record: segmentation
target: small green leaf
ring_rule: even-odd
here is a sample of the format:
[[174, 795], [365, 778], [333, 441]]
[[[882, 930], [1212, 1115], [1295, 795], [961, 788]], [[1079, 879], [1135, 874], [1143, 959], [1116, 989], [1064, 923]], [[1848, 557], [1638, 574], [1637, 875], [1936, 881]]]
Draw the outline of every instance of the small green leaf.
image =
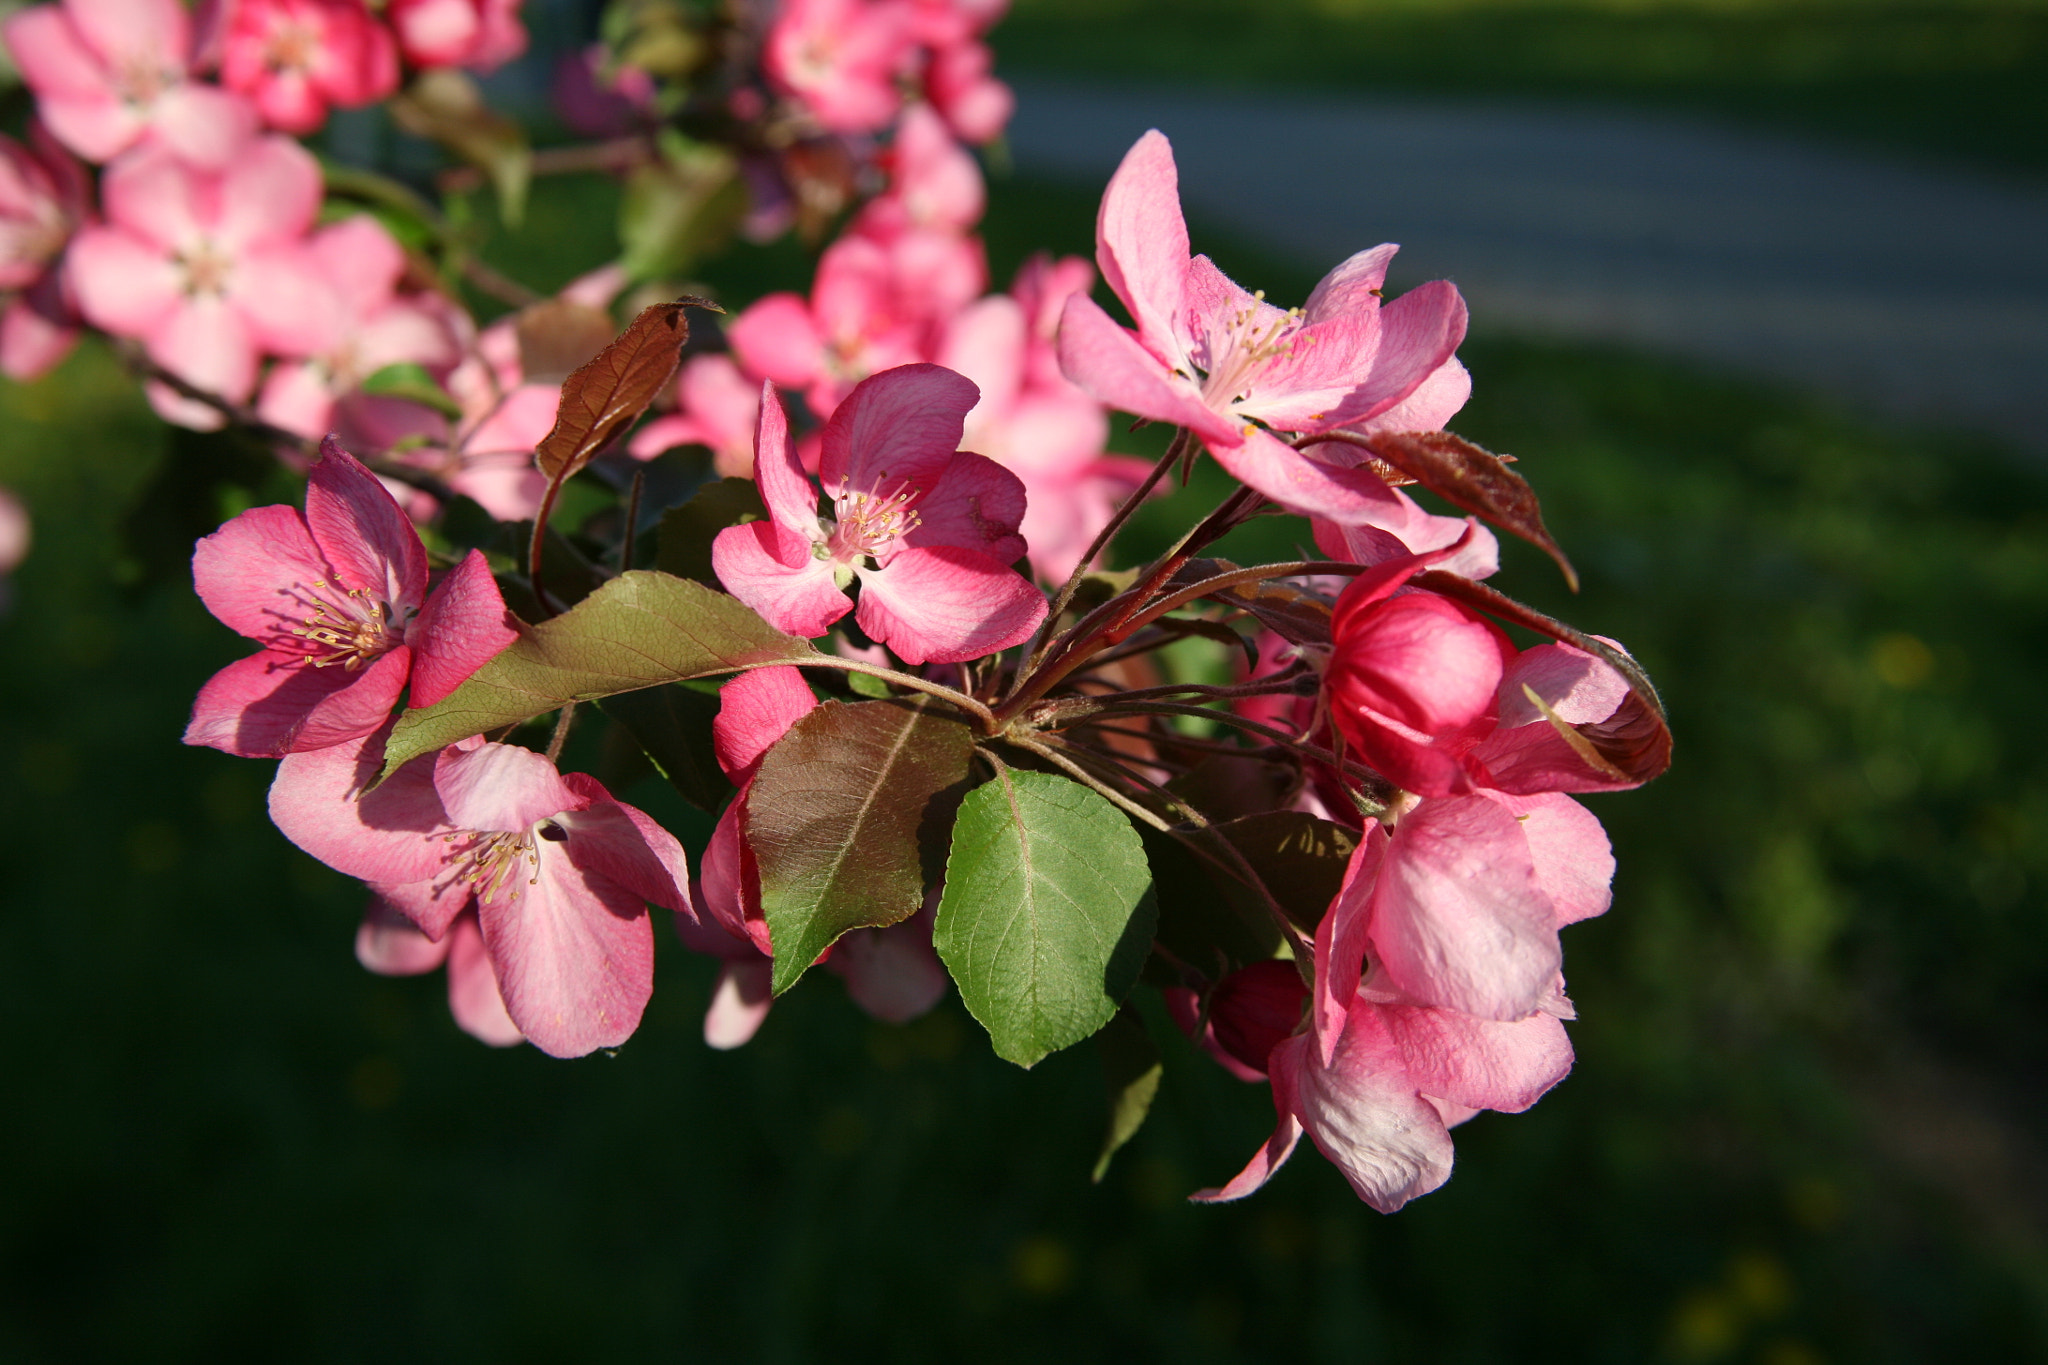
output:
[[662, 684], [776, 662], [799, 664], [816, 655], [809, 644], [778, 632], [735, 599], [697, 583], [652, 571], [624, 572], [561, 615], [537, 625], [523, 626], [521, 636], [437, 705], [403, 712], [386, 747], [386, 775], [405, 761], [467, 737], [538, 716], [573, 700], [591, 700]]
[[687, 502], [664, 513], [660, 524], [657, 566], [664, 572], [715, 586], [719, 583], [711, 564], [711, 543], [720, 529], [764, 519], [768, 515], [753, 479], [725, 478], [705, 484]]
[[686, 802], [705, 812], [714, 812], [732, 787], [717, 764], [710, 726], [721, 708], [718, 695], [670, 684], [615, 695], [604, 700], [601, 709], [625, 726], [659, 772]]
[[1110, 1113], [1104, 1141], [1090, 1179], [1098, 1184], [1104, 1179], [1114, 1154], [1134, 1136], [1147, 1117], [1164, 1073], [1160, 1056], [1140, 1016], [1126, 1004], [1096, 1036], [1102, 1063]]
[[964, 1003], [989, 1032], [997, 1055], [1025, 1067], [1100, 1030], [1134, 983], [1149, 949], [1156, 918], [1152, 879], [1142, 844], [1126, 817], [1103, 797], [1060, 776], [1001, 768], [994, 779], [968, 794], [956, 819], [934, 944], [961, 991]]
[[452, 399], [422, 366], [411, 362], [401, 362], [382, 367], [362, 381], [361, 392], [367, 395], [394, 397], [421, 404], [452, 418], [459, 418], [462, 414], [461, 406]]
[[922, 903], [926, 883], [921, 844], [938, 833], [931, 827], [951, 812], [949, 790], [965, 785], [972, 748], [969, 732], [959, 715], [922, 699], [844, 704], [829, 701], [802, 718], [767, 753], [748, 793], [746, 834], [759, 869], [762, 907], [775, 951], [771, 986], [778, 994], [788, 989], [825, 949], [851, 928], [891, 925], [914, 914]]
[[846, 676], [847, 685], [855, 693], [866, 697], [880, 699], [892, 696], [888, 683], [883, 679], [872, 674], [856, 672], [848, 672]]

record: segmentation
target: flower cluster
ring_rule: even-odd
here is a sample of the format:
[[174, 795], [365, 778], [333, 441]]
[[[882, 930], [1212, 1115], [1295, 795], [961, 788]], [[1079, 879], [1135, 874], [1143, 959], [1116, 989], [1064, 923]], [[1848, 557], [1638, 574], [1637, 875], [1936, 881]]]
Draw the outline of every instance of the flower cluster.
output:
[[[1577, 794], [1635, 787], [1668, 765], [1671, 740], [1649, 680], [1619, 646], [1526, 608], [1494, 589], [1501, 529], [1564, 559], [1509, 464], [1444, 429], [1468, 397], [1464, 302], [1447, 282], [1384, 297], [1391, 244], [1357, 253], [1286, 311], [1191, 254], [1170, 144], [1155, 131], [1131, 148], [1101, 202], [1095, 262], [1036, 256], [994, 294], [979, 229], [987, 192], [971, 145], [995, 138], [1011, 111], [983, 39], [1003, 0], [796, 0], [736, 7], [622, 6], [559, 70], [564, 122], [604, 141], [535, 151], [468, 78], [524, 48], [516, 0], [243, 0], [194, 14], [174, 0], [62, 0], [16, 12], [3, 35], [37, 103], [25, 144], [0, 138], [0, 371], [42, 373], [85, 331], [113, 338], [167, 421], [254, 434], [307, 479], [304, 507], [256, 506], [198, 540], [191, 567], [200, 599], [256, 649], [200, 686], [185, 742], [278, 763], [269, 812], [287, 839], [370, 890], [355, 952], [376, 973], [446, 971], [450, 1012], [476, 1038], [573, 1057], [628, 1041], [654, 990], [657, 906], [712, 978], [705, 1041], [737, 1048], [765, 1025], [772, 1000], [822, 964], [870, 1016], [903, 1022], [956, 992], [1001, 1057], [1026, 1065], [1111, 1027], [1144, 1033], [1126, 1000], [1145, 989], [1232, 1075], [1270, 1085], [1278, 1126], [1242, 1172], [1198, 1201], [1250, 1194], [1309, 1136], [1372, 1206], [1390, 1211], [1448, 1177], [1452, 1128], [1480, 1111], [1526, 1109], [1571, 1066], [1560, 929], [1608, 908], [1614, 856]], [[393, 119], [453, 153], [442, 193], [493, 184], [509, 216], [535, 174], [599, 169], [625, 181], [620, 254], [547, 297], [480, 263], [463, 218], [369, 168], [325, 168], [297, 141], [339, 109], [391, 98]], [[810, 278], [735, 307], [723, 331], [694, 339], [676, 281], [728, 236], [793, 229], [823, 247]], [[1231, 486], [1158, 558], [1120, 572], [1103, 567], [1134, 511], [1206, 447]], [[1285, 513], [1322, 558], [1241, 567], [1206, 552], [1251, 519]], [[716, 821], [698, 849], [610, 791], [661, 779]], [[1111, 409], [1175, 429], [1157, 461], [1108, 453]], [[27, 516], [0, 492], [0, 576], [26, 550]], [[512, 310], [481, 326], [459, 300], [464, 286]], [[1091, 298], [1099, 273], [1132, 327]], [[1115, 1097], [1124, 1119], [1150, 1102], [1144, 1088]]]

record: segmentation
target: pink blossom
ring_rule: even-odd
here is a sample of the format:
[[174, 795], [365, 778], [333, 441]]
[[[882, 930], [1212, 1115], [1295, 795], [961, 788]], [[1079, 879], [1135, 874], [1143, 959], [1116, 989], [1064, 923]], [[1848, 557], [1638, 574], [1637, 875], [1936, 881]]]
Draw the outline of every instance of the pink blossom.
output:
[[709, 354], [693, 357], [683, 365], [677, 381], [677, 411], [652, 420], [632, 436], [627, 449], [635, 458], [648, 459], [678, 445], [701, 444], [711, 449], [715, 471], [722, 477], [750, 477], [753, 471], [753, 442], [760, 411], [760, 387], [748, 380], [728, 356]]
[[59, 141], [90, 162], [105, 162], [145, 139], [162, 143], [197, 165], [220, 168], [236, 155], [254, 129], [254, 113], [237, 95], [187, 78], [196, 56], [192, 20], [179, 0], [62, 0], [61, 4], [32, 6], [7, 19], [0, 32], [36, 99], [38, 112]]
[[889, 188], [864, 206], [855, 219], [854, 231], [883, 242], [910, 228], [960, 234], [972, 229], [984, 213], [986, 193], [981, 173], [972, 156], [956, 142], [930, 106], [917, 103], [904, 110], [894, 138], [883, 159], [890, 172]]
[[[1066, 305], [1060, 337], [1061, 362], [1068, 376], [1106, 404], [1193, 430], [1232, 474], [1286, 507], [1348, 524], [1374, 524], [1397, 511], [1391, 490], [1354, 460], [1322, 445], [1298, 451], [1272, 436], [1272, 430], [1313, 434], [1360, 426], [1399, 407], [1449, 364], [1465, 330], [1465, 308], [1454, 287], [1442, 281], [1421, 286], [1382, 308], [1379, 297], [1394, 246], [1381, 246], [1350, 257], [1321, 282], [1302, 309], [1283, 311], [1227, 279], [1204, 255], [1190, 258], [1171, 148], [1155, 130], [1132, 147], [1105, 192], [1097, 227], [1097, 260], [1107, 281], [1138, 324], [1136, 335], [1116, 325], [1102, 309], [1078, 294]], [[1434, 409], [1456, 385], [1439, 380]]]
[[26, 508], [10, 490], [0, 486], [0, 614], [4, 614], [11, 605], [12, 587], [9, 577], [26, 556], [31, 544], [31, 520]]
[[1007, 565], [1026, 550], [1016, 529], [1025, 511], [1025, 493], [1017, 477], [984, 456], [957, 451], [963, 417], [979, 398], [973, 383], [937, 365], [909, 365], [866, 379], [835, 411], [824, 432], [820, 479], [835, 508], [830, 521], [816, 516], [816, 494], [789, 441], [787, 419], [772, 386], [765, 387], [754, 474], [771, 518], [722, 531], [713, 543], [713, 566], [727, 589], [781, 630], [818, 637], [853, 606], [844, 591], [858, 578], [862, 588], [856, 618], [863, 631], [910, 663], [964, 661], [1022, 643], [1046, 614], [1045, 598]]
[[[81, 229], [69, 250], [67, 268], [84, 318], [112, 334], [139, 338], [155, 362], [202, 389], [234, 402], [246, 401], [254, 388], [259, 357], [265, 352], [292, 357], [321, 354], [334, 344], [340, 305], [303, 244], [323, 196], [319, 166], [299, 144], [275, 135], [251, 142], [233, 163], [218, 173], [199, 170], [159, 148], [141, 149], [108, 168], [101, 183], [107, 223]], [[152, 385], [152, 401], [167, 419], [198, 427], [219, 426], [220, 414]]]
[[871, 133], [882, 129], [895, 117], [901, 102], [895, 78], [913, 54], [911, 17], [907, 6], [895, 0], [785, 0], [769, 29], [762, 52], [762, 66], [771, 87], [809, 113], [824, 131], [843, 134]]
[[382, 976], [418, 976], [446, 965], [450, 1012], [464, 1032], [492, 1046], [505, 1047], [525, 1041], [506, 1009], [484, 943], [478, 917], [472, 910], [461, 913], [438, 942], [425, 935], [405, 914], [379, 898], [373, 898], [357, 933], [355, 948], [357, 959], [367, 969]]
[[993, 54], [983, 42], [969, 40], [942, 47], [932, 53], [925, 75], [925, 94], [955, 133], [968, 143], [987, 143], [1000, 136], [1014, 111], [1015, 97], [1009, 86], [992, 75]]
[[354, 107], [382, 99], [396, 89], [398, 78], [397, 48], [390, 33], [360, 0], [235, 0], [223, 41], [221, 76], [223, 85], [248, 97], [268, 126], [297, 135], [312, 132], [323, 124], [329, 107]]
[[1293, 962], [1276, 960], [1253, 963], [1220, 979], [1209, 989], [1206, 1002], [1192, 988], [1172, 987], [1161, 992], [1175, 1023], [1230, 1073], [1248, 1082], [1268, 1079], [1268, 1060], [1273, 1049], [1300, 1029], [1308, 990]]
[[65, 249], [88, 210], [89, 182], [83, 167], [52, 139], [40, 121], [31, 121], [29, 147], [0, 134], [0, 299], [0, 372], [23, 382], [36, 378], [60, 361], [76, 341], [79, 318], [61, 266]]
[[529, 38], [519, 16], [520, 0], [392, 0], [384, 11], [406, 63], [421, 69], [460, 65], [483, 73], [494, 69], [524, 52]]
[[482, 554], [474, 550], [429, 593], [426, 555], [417, 533], [377, 478], [330, 438], [310, 473], [305, 512], [281, 505], [250, 509], [198, 543], [193, 559], [196, 590], [216, 618], [264, 647], [260, 652], [222, 669], [201, 690], [183, 740], [254, 758], [321, 749], [367, 734], [381, 725], [409, 678], [414, 706], [436, 703], [516, 637]]
[[411, 761], [373, 789], [386, 735], [377, 732], [353, 743], [289, 755], [280, 765], [270, 793], [270, 815], [288, 839], [329, 866], [361, 879], [432, 941], [449, 937], [461, 914], [473, 910], [506, 1013], [522, 1035], [553, 1056], [574, 1056], [622, 1043], [634, 1032], [652, 990], [653, 935], [646, 911], [649, 902], [672, 909], [687, 903], [687, 874], [681, 848], [659, 825], [582, 773], [559, 775], [550, 761], [526, 749], [474, 740]]
[[1520, 1113], [1563, 1077], [1571, 1065], [1571, 1049], [1558, 1020], [1544, 1014], [1514, 1023], [1492, 1022], [1392, 998], [1381, 1000], [1362, 993], [1349, 1001], [1339, 1041], [1328, 1059], [1318, 1056], [1313, 1036], [1299, 1033], [1273, 1046], [1267, 1059], [1278, 1123], [1270, 1139], [1228, 1185], [1195, 1193], [1198, 1203], [1234, 1200], [1256, 1192], [1287, 1159], [1305, 1131], [1364, 1201], [1385, 1214], [1440, 1186], [1449, 1176], [1453, 1149], [1447, 1128], [1481, 1109]]
[[395, 291], [407, 268], [404, 250], [376, 219], [361, 214], [322, 229], [309, 240], [306, 253], [336, 293], [335, 340], [328, 350], [306, 361], [275, 365], [264, 385], [256, 408], [263, 419], [314, 440], [333, 429], [335, 400], [384, 367], [405, 362], [444, 372], [461, 358], [453, 308], [437, 295], [401, 296]]

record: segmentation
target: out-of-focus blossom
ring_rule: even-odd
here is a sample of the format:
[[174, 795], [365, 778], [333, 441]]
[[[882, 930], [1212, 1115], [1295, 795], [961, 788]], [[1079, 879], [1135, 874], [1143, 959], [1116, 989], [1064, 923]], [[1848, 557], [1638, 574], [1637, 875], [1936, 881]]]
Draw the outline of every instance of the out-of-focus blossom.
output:
[[856, 384], [873, 374], [922, 359], [929, 320], [907, 314], [901, 309], [892, 259], [882, 246], [864, 237], [847, 236], [833, 243], [821, 256], [809, 300], [790, 292], [767, 295], [740, 313], [726, 330], [736, 359], [747, 373], [802, 392], [813, 413], [827, 417]]
[[[1112, 407], [1191, 428], [1232, 475], [1288, 508], [1351, 525], [1408, 519], [1388, 487], [1357, 460], [1318, 446], [1298, 450], [1272, 436], [1272, 430], [1315, 434], [1367, 424], [1410, 399], [1439, 371], [1456, 364], [1453, 354], [1464, 334], [1466, 313], [1455, 288], [1443, 281], [1427, 284], [1382, 307], [1380, 298], [1392, 245], [1357, 253], [1324, 278], [1301, 310], [1282, 310], [1231, 282], [1204, 256], [1190, 257], [1171, 148], [1155, 130], [1133, 146], [1109, 184], [1097, 222], [1098, 265], [1139, 326], [1135, 335], [1117, 325], [1097, 304], [1077, 294], [1066, 305], [1059, 341], [1063, 369], [1077, 384]], [[1457, 384], [1440, 379], [1432, 401], [1448, 402]]]
[[357, 959], [367, 969], [382, 976], [418, 976], [446, 965], [450, 1011], [459, 1027], [472, 1036], [494, 1047], [513, 1046], [525, 1039], [507, 1012], [483, 940], [477, 914], [467, 911], [458, 916], [440, 940], [431, 939], [400, 911], [379, 898], [373, 898], [357, 933], [355, 948]]
[[614, 61], [606, 45], [596, 43], [580, 51], [564, 54], [557, 62], [551, 89], [552, 103], [565, 124], [580, 135], [593, 138], [617, 137], [643, 125], [655, 112], [656, 85], [652, 76], [641, 67]]
[[405, 252], [377, 220], [362, 214], [315, 232], [307, 245], [308, 256], [336, 291], [336, 337], [330, 349], [305, 361], [275, 365], [264, 385], [256, 408], [262, 419], [315, 440], [333, 428], [335, 401], [383, 367], [411, 362], [444, 373], [462, 356], [452, 307], [437, 295], [399, 295], [396, 289], [406, 270]]
[[320, 128], [330, 107], [350, 108], [380, 100], [397, 89], [398, 51], [390, 33], [360, 0], [233, 0], [221, 55], [221, 83], [249, 98], [267, 125], [299, 136]]
[[[67, 269], [83, 317], [106, 332], [139, 339], [157, 365], [230, 402], [244, 402], [254, 390], [259, 358], [266, 353], [296, 358], [321, 354], [335, 345], [340, 309], [334, 289], [304, 246], [322, 197], [321, 171], [299, 144], [274, 134], [251, 142], [234, 162], [218, 173], [198, 169], [163, 148], [143, 148], [106, 170], [102, 184], [105, 223], [80, 230], [67, 256]], [[218, 412], [152, 384], [151, 399], [165, 419], [203, 428], [221, 424]]]
[[62, 267], [64, 250], [88, 211], [89, 182], [84, 168], [52, 139], [39, 120], [31, 123], [28, 147], [0, 134], [0, 372], [21, 381], [37, 378], [61, 360], [75, 342], [79, 320]]
[[940, 366], [924, 364], [899, 367], [864, 381], [833, 414], [825, 429], [820, 475], [835, 512], [829, 522], [817, 516], [817, 491], [795, 456], [782, 407], [771, 386], [764, 391], [755, 473], [769, 519], [723, 530], [713, 542], [713, 565], [725, 588], [780, 629], [810, 638], [822, 635], [854, 606], [845, 592], [858, 579], [861, 589], [856, 619], [864, 632], [910, 663], [966, 661], [1020, 643], [1035, 630], [1047, 610], [1044, 596], [1007, 566], [1026, 549], [1015, 530], [1025, 510], [1025, 492], [1016, 476], [983, 456], [958, 451], [963, 417], [979, 398], [972, 383]]
[[9, 580], [13, 572], [26, 557], [32, 541], [31, 520], [26, 508], [11, 491], [0, 487], [0, 612], [4, 612], [10, 604], [12, 587]]
[[652, 988], [653, 940], [647, 904], [673, 909], [687, 904], [687, 870], [675, 838], [637, 809], [616, 801], [585, 773], [558, 774], [552, 762], [527, 749], [472, 740], [412, 761], [372, 788], [382, 764], [383, 733], [352, 743], [290, 756], [281, 763], [269, 797], [271, 817], [288, 839], [326, 864], [361, 880], [431, 940], [448, 937], [464, 912], [473, 910], [506, 1013], [522, 1035], [552, 1056], [575, 1056], [623, 1043], [636, 1029]]
[[193, 19], [179, 0], [65, 0], [24, 9], [7, 19], [0, 32], [37, 101], [37, 111], [58, 140], [89, 162], [105, 162], [143, 140], [159, 141], [196, 165], [219, 169], [238, 153], [256, 126], [253, 110], [235, 94], [189, 77], [196, 58]]
[[215, 617], [264, 648], [220, 671], [200, 690], [184, 740], [244, 756], [267, 757], [331, 746], [368, 734], [381, 724], [409, 680], [414, 706], [436, 703], [517, 636], [481, 552], [472, 551], [429, 593], [426, 553], [413, 526], [375, 476], [329, 438], [309, 477], [305, 513], [284, 505], [252, 508], [197, 543], [193, 561], [195, 589]]
[[529, 36], [519, 16], [521, 0], [392, 0], [384, 12], [407, 64], [421, 69], [460, 65], [483, 73], [493, 70], [525, 52]]
[[637, 458], [648, 459], [678, 445], [701, 444], [712, 450], [715, 471], [722, 477], [751, 477], [753, 470], [753, 441], [760, 414], [760, 386], [746, 378], [727, 355], [698, 355], [684, 364], [677, 380], [677, 411], [652, 420], [632, 436], [628, 449]]
[[953, 131], [966, 142], [987, 143], [1001, 135], [1015, 109], [1015, 96], [1008, 85], [992, 75], [993, 56], [988, 47], [980, 41], [964, 41], [933, 52], [925, 74], [925, 94]]
[[802, 108], [826, 131], [842, 134], [873, 133], [889, 125], [902, 104], [896, 79], [915, 52], [910, 9], [902, 0], [786, 0], [771, 24], [762, 51], [762, 67], [773, 89]]

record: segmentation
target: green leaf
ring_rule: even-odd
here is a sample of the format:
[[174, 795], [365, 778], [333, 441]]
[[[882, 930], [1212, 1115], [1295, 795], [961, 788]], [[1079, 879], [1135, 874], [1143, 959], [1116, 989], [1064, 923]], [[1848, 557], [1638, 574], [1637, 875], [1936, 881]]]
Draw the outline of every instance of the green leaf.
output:
[[674, 137], [663, 139], [661, 159], [636, 167], [627, 177], [617, 226], [622, 247], [621, 265], [633, 280], [649, 280], [687, 272], [729, 238], [747, 214], [748, 193], [732, 155], [723, 149]]
[[391, 97], [387, 106], [395, 122], [408, 133], [438, 142], [488, 175], [495, 189], [502, 222], [515, 229], [522, 218], [532, 170], [532, 151], [521, 126], [488, 106], [474, 77], [453, 68], [440, 68], [420, 74], [406, 89]]
[[1295, 924], [1312, 936], [1338, 891], [1359, 835], [1343, 826], [1298, 811], [1276, 810], [1229, 821], [1214, 828], [1242, 854]]
[[1151, 875], [1140, 839], [1124, 815], [1100, 795], [1063, 777], [1004, 768], [965, 798], [955, 825], [934, 940], [969, 1009], [990, 1033], [996, 1054], [1024, 1067], [1101, 1029], [1136, 980], [1152, 939], [1156, 914]]
[[656, 768], [686, 802], [705, 812], [713, 812], [732, 788], [717, 763], [712, 741], [711, 725], [721, 708], [718, 695], [671, 684], [619, 694], [603, 700], [602, 710], [625, 726]]
[[822, 705], [801, 719], [767, 752], [747, 797], [746, 836], [759, 868], [762, 907], [774, 949], [772, 987], [778, 994], [788, 989], [825, 949], [851, 928], [893, 925], [918, 911], [927, 884], [920, 841], [938, 838], [953, 807], [951, 794], [966, 782], [973, 744], [967, 727], [956, 712], [921, 699]]
[[1104, 1141], [1090, 1179], [1098, 1184], [1104, 1179], [1114, 1154], [1134, 1136], [1147, 1117], [1164, 1073], [1160, 1056], [1140, 1016], [1126, 1004], [1096, 1036], [1102, 1063], [1109, 1106], [1109, 1119]]
[[485, 731], [529, 719], [576, 700], [590, 700], [671, 682], [776, 662], [799, 664], [816, 655], [809, 644], [778, 632], [737, 600], [694, 582], [649, 570], [621, 574], [565, 613], [538, 625], [522, 626], [522, 636], [436, 705], [403, 712], [386, 747], [385, 775], [410, 758]]
[[711, 563], [711, 543], [720, 529], [764, 519], [768, 515], [753, 479], [726, 478], [705, 484], [687, 502], [664, 513], [660, 524], [657, 566], [666, 573], [716, 586], [718, 582]]
[[1209, 849], [1198, 855], [1182, 841], [1198, 837], [1190, 833], [1175, 835], [1147, 828], [1140, 831], [1155, 880], [1158, 914], [1155, 938], [1179, 960], [1212, 980], [1253, 962], [1270, 959], [1282, 951], [1283, 936], [1258, 897], [1221, 861], [1224, 855]]
[[452, 418], [461, 418], [462, 409], [421, 365], [410, 362], [401, 362], [382, 367], [362, 381], [360, 388], [365, 395], [396, 397], [423, 405]]

